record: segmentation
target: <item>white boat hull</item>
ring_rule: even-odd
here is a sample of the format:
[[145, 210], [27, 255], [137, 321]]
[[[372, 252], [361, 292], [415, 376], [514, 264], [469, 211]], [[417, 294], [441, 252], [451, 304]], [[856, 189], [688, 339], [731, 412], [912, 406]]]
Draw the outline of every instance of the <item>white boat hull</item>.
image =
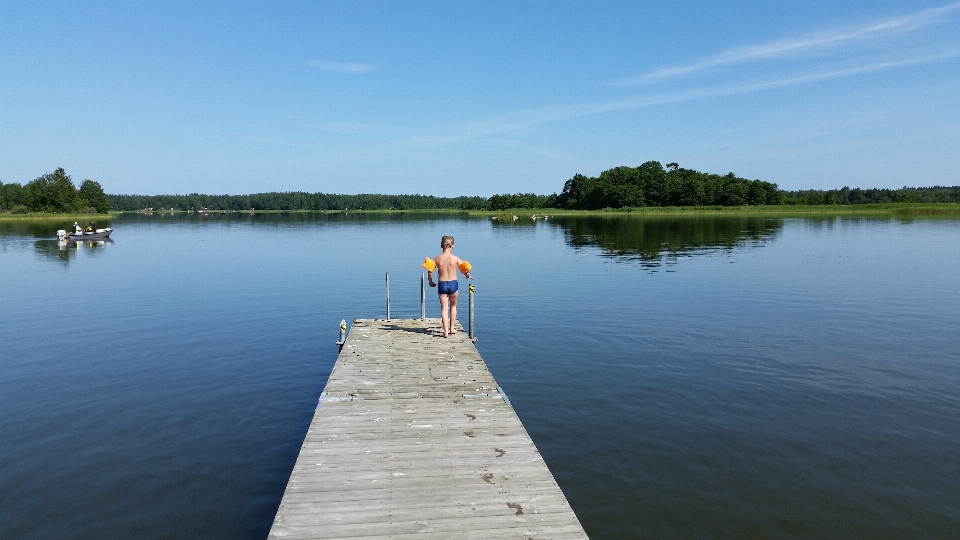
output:
[[102, 229], [98, 229], [94, 232], [73, 233], [69, 234], [64, 230], [57, 230], [58, 239], [73, 241], [93, 241], [107, 239], [112, 232], [112, 228], [106, 228]]

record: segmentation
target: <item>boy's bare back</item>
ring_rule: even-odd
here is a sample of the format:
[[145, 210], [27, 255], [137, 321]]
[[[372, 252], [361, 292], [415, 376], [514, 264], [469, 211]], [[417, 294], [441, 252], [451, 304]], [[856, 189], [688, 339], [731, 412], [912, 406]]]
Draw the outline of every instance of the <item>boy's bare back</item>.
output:
[[[457, 280], [458, 265], [462, 263], [461, 259], [452, 253], [454, 245], [454, 240], [452, 236], [444, 236], [441, 242], [442, 253], [435, 257], [433, 261], [436, 267], [433, 269], [428, 269], [428, 279], [431, 287], [437, 286], [433, 279], [433, 273], [435, 269], [438, 273], [438, 282], [449, 282]], [[469, 279], [473, 279], [469, 270], [465, 271], [460, 271]], [[455, 291], [451, 293], [441, 293], [441, 297], [445, 294], [450, 294], [451, 298], [455, 298], [457, 293]]]
[[461, 259], [452, 253], [451, 250], [446, 250], [433, 259], [437, 267], [439, 281], [451, 281], [457, 279], [457, 275], [458, 265], [461, 261]]

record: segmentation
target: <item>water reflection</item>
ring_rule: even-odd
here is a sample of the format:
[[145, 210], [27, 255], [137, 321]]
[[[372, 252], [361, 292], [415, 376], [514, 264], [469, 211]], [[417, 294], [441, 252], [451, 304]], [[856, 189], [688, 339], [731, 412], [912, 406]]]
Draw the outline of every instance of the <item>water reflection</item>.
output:
[[[491, 222], [494, 227], [535, 227], [537, 224], [537, 217], [523, 216], [515, 216], [509, 217], [495, 216], [491, 218]], [[541, 218], [544, 216], [537, 216]]]
[[784, 220], [779, 218], [745, 217], [664, 217], [632, 218], [617, 216], [597, 217], [558, 217], [549, 221], [563, 229], [567, 243], [575, 248], [598, 246], [606, 256], [640, 261], [641, 266], [652, 268], [660, 266], [664, 261], [672, 262], [681, 257], [709, 251], [730, 250], [741, 247], [756, 247], [772, 240], [783, 228]]
[[35, 242], [35, 249], [37, 254], [43, 259], [56, 261], [66, 266], [72, 257], [76, 256], [80, 251], [85, 250], [91, 253], [100, 253], [107, 244], [112, 244], [114, 240], [108, 239], [93, 241], [46, 240], [39, 240]]
[[244, 223], [290, 225], [328, 223], [332, 224], [341, 223], [357, 224], [370, 223], [390, 223], [434, 221], [438, 219], [451, 220], [459, 220], [478, 219], [465, 212], [442, 212], [426, 210], [420, 211], [385, 212], [209, 212], [159, 213], [133, 213], [123, 214], [118, 218], [124, 223], [177, 223], [193, 225], [207, 223]]
[[[56, 238], [58, 229], [72, 230], [75, 219], [54, 218], [28, 219], [0, 219], [0, 236], [44, 238]], [[104, 217], [95, 218], [96, 228], [106, 228], [111, 227], [111, 219]]]

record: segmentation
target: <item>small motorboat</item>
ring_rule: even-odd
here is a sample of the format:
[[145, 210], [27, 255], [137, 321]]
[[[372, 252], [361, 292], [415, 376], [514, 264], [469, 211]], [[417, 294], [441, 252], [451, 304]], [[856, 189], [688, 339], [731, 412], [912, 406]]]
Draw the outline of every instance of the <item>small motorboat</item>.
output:
[[104, 228], [102, 229], [97, 229], [94, 231], [86, 231], [78, 233], [69, 233], [65, 230], [58, 230], [57, 235], [59, 240], [78, 241], [94, 241], [108, 239], [113, 229], [111, 228]]

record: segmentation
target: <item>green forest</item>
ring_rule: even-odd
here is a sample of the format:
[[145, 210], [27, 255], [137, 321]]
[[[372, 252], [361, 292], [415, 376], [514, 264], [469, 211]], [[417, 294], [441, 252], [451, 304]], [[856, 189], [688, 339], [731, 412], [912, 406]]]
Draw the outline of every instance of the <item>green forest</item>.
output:
[[960, 186], [889, 189], [851, 189], [786, 191], [769, 182], [742, 178], [730, 173], [721, 175], [682, 168], [675, 162], [665, 166], [653, 160], [636, 167], [621, 166], [604, 171], [596, 178], [577, 174], [565, 182], [559, 194], [539, 195], [532, 193], [498, 194], [488, 198], [479, 196], [439, 197], [425, 195], [339, 194], [296, 192], [272, 192], [244, 195], [106, 195], [98, 182], [84, 180], [78, 190], [61, 167], [22, 186], [16, 183], [0, 184], [0, 211], [16, 213], [39, 212], [59, 213], [80, 212], [134, 211], [143, 209], [236, 211], [261, 210], [290, 211], [395, 210], [441, 210], [574, 209], [589, 210], [652, 207], [701, 206], [814, 205], [847, 205], [889, 203], [960, 203]]
[[676, 163], [669, 163], [665, 169], [659, 162], [651, 161], [636, 167], [617, 167], [603, 172], [596, 178], [576, 175], [565, 183], [562, 192], [552, 202], [553, 208], [590, 209], [637, 207], [680, 206], [829, 205], [845, 205], [907, 202], [914, 203], [960, 203], [960, 186], [889, 189], [865, 189], [844, 187], [834, 190], [783, 191], [776, 184], [758, 180], [748, 180], [729, 173], [723, 176], [682, 168]]
[[578, 174], [565, 182], [562, 193], [557, 197], [556, 204], [559, 208], [590, 209], [637, 207], [774, 205], [783, 203], [781, 193], [775, 184], [758, 180], [747, 180], [736, 176], [732, 173], [722, 176], [681, 168], [675, 163], [669, 164], [666, 170], [659, 162], [649, 161], [637, 167], [618, 167], [604, 171], [597, 177], [587, 177]]
[[426, 210], [445, 209], [482, 210], [487, 208], [488, 199], [484, 197], [440, 197], [421, 195], [394, 195], [366, 194], [352, 195], [298, 192], [272, 192], [246, 195], [205, 195], [201, 194], [144, 196], [140, 195], [107, 195], [112, 208], [118, 210], [138, 210], [147, 208], [185, 210], [272, 210], [295, 211], [351, 210]]
[[99, 183], [89, 179], [82, 182], [79, 189], [76, 188], [70, 176], [66, 174], [62, 167], [53, 172], [39, 177], [23, 186], [16, 183], [4, 184], [0, 181], [0, 209], [19, 214], [30, 212], [65, 213], [107, 213], [111, 206], [107, 196]]

